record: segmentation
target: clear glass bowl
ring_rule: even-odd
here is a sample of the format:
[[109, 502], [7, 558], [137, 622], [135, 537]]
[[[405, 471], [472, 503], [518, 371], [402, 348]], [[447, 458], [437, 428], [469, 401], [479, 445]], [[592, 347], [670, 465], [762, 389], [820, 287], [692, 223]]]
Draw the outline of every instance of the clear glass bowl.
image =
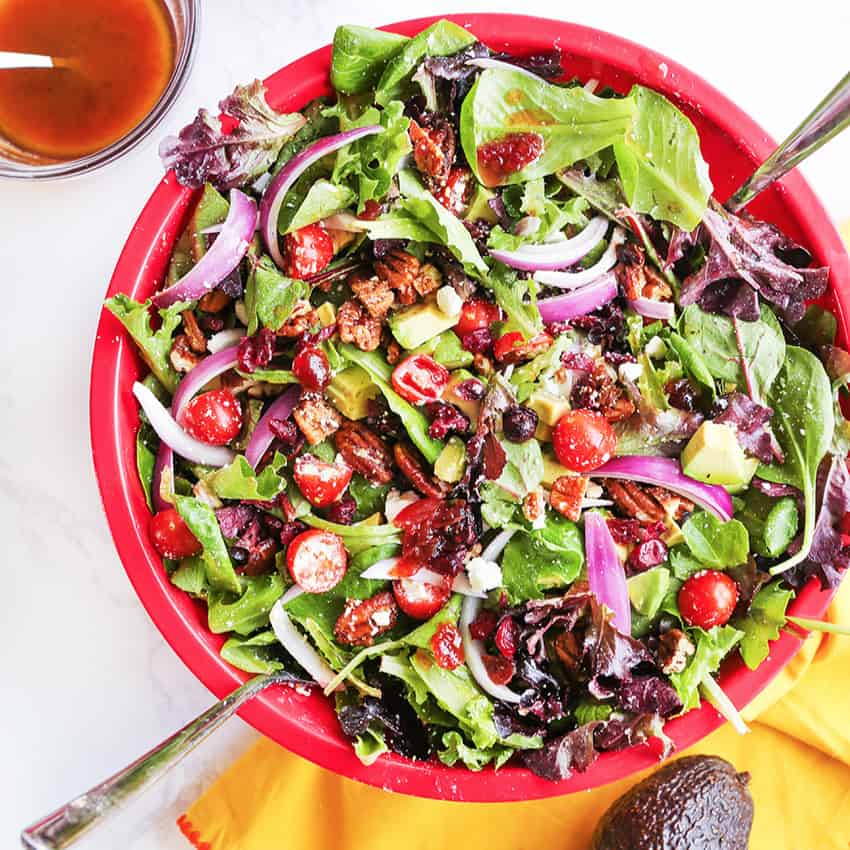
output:
[[188, 77], [194, 57], [201, 12], [201, 0], [163, 0], [171, 17], [175, 38], [175, 63], [168, 85], [150, 111], [130, 132], [101, 150], [76, 159], [58, 162], [44, 160], [37, 155], [21, 149], [0, 135], [0, 177], [34, 180], [44, 180], [74, 177], [90, 172], [114, 161], [135, 147], [158, 125], [179, 95]]

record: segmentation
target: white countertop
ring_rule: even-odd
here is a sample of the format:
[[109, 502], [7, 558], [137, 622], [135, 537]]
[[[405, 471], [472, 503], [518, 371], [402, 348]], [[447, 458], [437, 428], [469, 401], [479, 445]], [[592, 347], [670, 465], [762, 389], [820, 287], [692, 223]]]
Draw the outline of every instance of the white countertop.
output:
[[[158, 138], [190, 121], [199, 105], [211, 107], [236, 84], [268, 73], [330, 40], [337, 22], [372, 24], [450, 11], [509, 11], [570, 19], [633, 38], [689, 66], [734, 99], [775, 137], [783, 137], [847, 70], [850, 6], [826, 0], [769, 4], [719, 1], [699, 5], [624, 1], [570, 3], [530, 0], [520, 4], [489, 0], [403, 4], [381, 0], [355, 6], [341, 0], [206, 0], [196, 67], [179, 102], [152, 138], [116, 165], [77, 181], [34, 185], [0, 182], [0, 270], [4, 299], [0, 321], [0, 549], [4, 584], [0, 662], [4, 679], [1, 736], [0, 844], [11, 850], [21, 827], [124, 765], [207, 707], [213, 698], [174, 655], [139, 605], [113, 548], [94, 479], [89, 446], [88, 395], [90, 356], [103, 293], [126, 235], [161, 171], [155, 148]], [[183, 808], [256, 734], [235, 718], [147, 798], [79, 846], [133, 850], [188, 847], [173, 825]], [[833, 217], [850, 217], [850, 132], [816, 155], [803, 169]]]

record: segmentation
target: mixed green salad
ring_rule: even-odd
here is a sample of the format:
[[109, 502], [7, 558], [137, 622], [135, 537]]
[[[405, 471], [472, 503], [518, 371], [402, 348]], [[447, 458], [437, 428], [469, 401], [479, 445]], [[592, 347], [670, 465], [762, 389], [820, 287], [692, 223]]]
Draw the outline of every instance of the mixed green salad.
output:
[[663, 723], [709, 699], [741, 730], [743, 722], [715, 679], [722, 660], [737, 652], [751, 669], [765, 662], [795, 591], [810, 580], [836, 587], [850, 552], [842, 524], [850, 499], [848, 425], [838, 405], [850, 360], [834, 343], [836, 319], [813, 302], [826, 291], [828, 271], [774, 226], [717, 204], [693, 123], [663, 95], [638, 85], [625, 93], [573, 78], [558, 52], [519, 57], [492, 51], [464, 28], [442, 20], [412, 38], [350, 25], [336, 30], [330, 74], [334, 93], [288, 115], [269, 107], [261, 82], [235, 89], [214, 117], [205, 111], [160, 149], [165, 166], [197, 194], [160, 290], [144, 304], [118, 294], [105, 305], [125, 326], [151, 371], [133, 390], [142, 410], [136, 460], [151, 512], [151, 539], [175, 585], [206, 604], [210, 630], [226, 636], [221, 655], [251, 674], [288, 669], [325, 690], [359, 758], [369, 764], [386, 751], [476, 769], [517, 759], [540, 776], [561, 780], [606, 752], [657, 738], [667, 747]]

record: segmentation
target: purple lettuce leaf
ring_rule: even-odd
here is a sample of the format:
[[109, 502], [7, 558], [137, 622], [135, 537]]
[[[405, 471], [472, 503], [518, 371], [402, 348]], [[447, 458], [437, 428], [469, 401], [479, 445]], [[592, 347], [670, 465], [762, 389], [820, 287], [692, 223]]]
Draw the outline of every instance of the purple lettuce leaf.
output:
[[781, 498], [785, 496], [792, 496], [798, 499], [802, 499], [802, 494], [799, 489], [791, 485], [772, 482], [754, 476], [751, 482], [751, 486], [768, 496], [772, 498]]
[[633, 745], [645, 742], [650, 738], [658, 738], [664, 746], [661, 758], [666, 758], [673, 749], [673, 742], [663, 733], [664, 721], [658, 714], [645, 713], [637, 715], [629, 719], [612, 719], [605, 722], [594, 731], [594, 742], [598, 751], [617, 751]]
[[301, 113], [283, 114], [269, 108], [265, 98], [266, 88], [257, 80], [247, 86], [237, 86], [233, 93], [220, 102], [219, 107], [228, 125], [236, 124], [230, 132], [225, 131], [221, 121], [204, 109], [200, 109], [193, 122], [182, 129], [178, 135], [165, 138], [160, 145], [159, 153], [166, 170], [173, 169], [180, 184], [196, 189], [208, 181], [221, 191], [245, 184], [265, 171], [273, 164], [284, 142], [306, 123]]
[[489, 57], [491, 53], [490, 49], [480, 42], [474, 43], [453, 54], [445, 56], [428, 56], [423, 60], [422, 65], [434, 77], [445, 80], [460, 80], [479, 74], [482, 70], [474, 65], [468, 64], [470, 60]]
[[511, 64], [529, 71], [545, 79], [557, 79], [564, 76], [564, 69], [562, 63], [562, 53], [559, 47], [555, 49], [525, 56], [516, 56], [506, 53], [497, 53], [492, 58]]
[[521, 682], [525, 686], [523, 690], [518, 708], [519, 715], [524, 717], [529, 715], [548, 722], [560, 719], [565, 715], [565, 706], [568, 696], [568, 689], [553, 676], [545, 671], [540, 663], [527, 657], [520, 660], [517, 669], [515, 681]]
[[773, 409], [757, 403], [742, 393], [734, 392], [721, 397], [720, 402], [726, 408], [713, 420], [719, 424], [727, 424], [734, 428], [739, 443], [744, 450], [766, 464], [777, 463], [781, 465], [784, 461], [784, 455], [778, 442], [770, 427], [770, 420], [773, 415]]

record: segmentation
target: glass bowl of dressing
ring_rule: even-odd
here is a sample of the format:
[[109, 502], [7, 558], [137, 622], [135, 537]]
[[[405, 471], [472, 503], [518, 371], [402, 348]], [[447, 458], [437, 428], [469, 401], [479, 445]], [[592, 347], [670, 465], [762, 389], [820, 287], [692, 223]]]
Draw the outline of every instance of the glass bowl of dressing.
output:
[[0, 50], [52, 56], [53, 67], [0, 68], [0, 177], [36, 180], [77, 176], [108, 164], [136, 146], [159, 123], [184, 87], [194, 56], [201, 0], [39, 0], [3, 0], [0, 4]]

